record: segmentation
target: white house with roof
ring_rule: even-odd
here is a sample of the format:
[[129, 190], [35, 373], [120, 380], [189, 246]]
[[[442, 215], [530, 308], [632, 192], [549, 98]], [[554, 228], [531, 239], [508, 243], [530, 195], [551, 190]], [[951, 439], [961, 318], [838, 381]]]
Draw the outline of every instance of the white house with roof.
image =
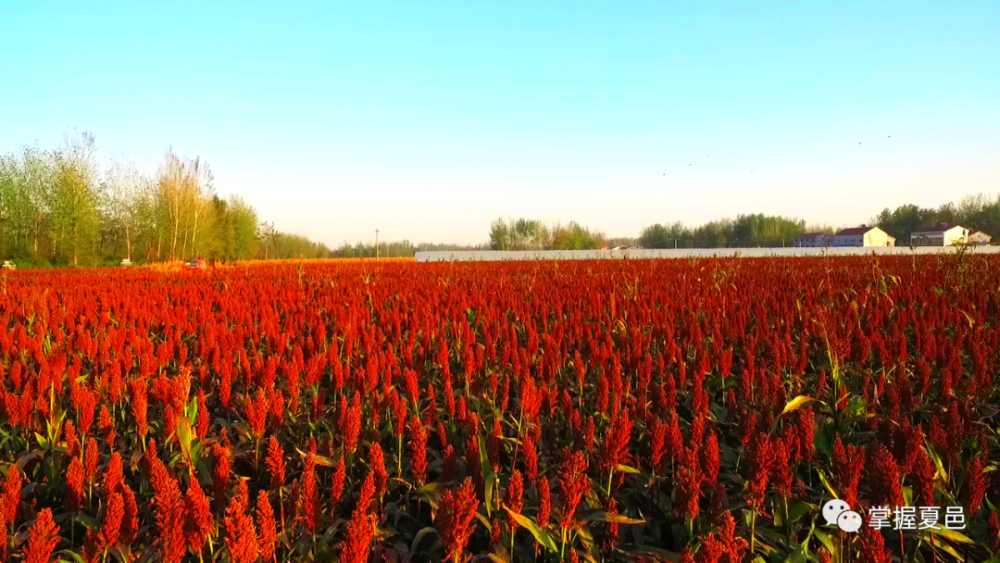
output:
[[834, 237], [826, 233], [819, 232], [815, 233], [807, 233], [795, 238], [792, 246], [801, 248], [824, 247], [832, 245], [833, 238]]
[[915, 231], [910, 234], [910, 242], [911, 246], [953, 246], [966, 244], [968, 241], [969, 230], [963, 227], [957, 225], [953, 226], [945, 224], [936, 227]]
[[969, 232], [967, 239], [967, 244], [981, 246], [989, 245], [991, 241], [991, 236], [981, 231], [977, 230], [973, 230]]
[[896, 239], [881, 229], [873, 226], [862, 225], [858, 227], [843, 229], [834, 235], [832, 246], [841, 247], [876, 247], [895, 246]]

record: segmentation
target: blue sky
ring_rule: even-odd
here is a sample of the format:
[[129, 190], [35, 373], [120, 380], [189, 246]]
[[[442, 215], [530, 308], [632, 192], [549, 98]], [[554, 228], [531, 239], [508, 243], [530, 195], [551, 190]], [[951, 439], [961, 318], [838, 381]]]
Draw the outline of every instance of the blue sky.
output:
[[299, 232], [330, 244], [371, 239], [376, 226], [385, 238], [461, 242], [485, 241], [490, 221], [499, 216], [525, 216], [564, 222], [574, 219], [612, 235], [636, 235], [644, 224], [679, 220], [692, 224], [745, 212], [783, 213], [837, 226], [863, 222], [884, 207], [909, 202], [933, 206], [968, 194], [1000, 192], [1000, 1], [977, 2], [552, 2], [152, 3], [0, 2], [0, 152], [28, 144], [53, 146], [72, 128], [94, 132], [103, 158], [127, 155], [152, 172], [166, 148], [209, 160], [220, 194], [240, 193], [281, 230]]

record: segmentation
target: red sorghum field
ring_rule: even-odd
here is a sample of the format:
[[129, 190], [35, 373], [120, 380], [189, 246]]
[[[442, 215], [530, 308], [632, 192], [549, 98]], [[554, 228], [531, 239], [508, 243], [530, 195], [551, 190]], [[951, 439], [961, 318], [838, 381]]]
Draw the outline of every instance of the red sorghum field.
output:
[[[988, 561], [1000, 552], [997, 406], [1000, 258], [961, 255], [917, 258], [738, 259], [532, 263], [265, 263], [199, 272], [100, 270], [17, 272], [4, 275], [0, 308], [0, 461], [0, 557], [6, 561], [264, 561], [578, 561], [791, 562]], [[869, 520], [876, 506], [940, 506], [963, 507], [967, 528], [873, 529], [847, 534], [825, 523], [821, 506], [837, 496]]]

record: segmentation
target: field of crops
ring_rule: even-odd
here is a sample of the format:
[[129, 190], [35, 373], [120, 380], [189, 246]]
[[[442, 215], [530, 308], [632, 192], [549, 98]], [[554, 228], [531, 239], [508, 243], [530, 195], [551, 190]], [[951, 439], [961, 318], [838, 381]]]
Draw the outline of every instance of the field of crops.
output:
[[[0, 561], [232, 561], [574, 561], [793, 562], [988, 561], [1000, 552], [997, 405], [1000, 256], [951, 256], [593, 261], [517, 263], [269, 263], [193, 272], [102, 270], [12, 272], [0, 279]], [[921, 529], [863, 528], [853, 535], [825, 522], [821, 507], [837, 497], [870, 521], [876, 507], [941, 507], [942, 523]], [[966, 527], [944, 527], [945, 507], [962, 507]]]

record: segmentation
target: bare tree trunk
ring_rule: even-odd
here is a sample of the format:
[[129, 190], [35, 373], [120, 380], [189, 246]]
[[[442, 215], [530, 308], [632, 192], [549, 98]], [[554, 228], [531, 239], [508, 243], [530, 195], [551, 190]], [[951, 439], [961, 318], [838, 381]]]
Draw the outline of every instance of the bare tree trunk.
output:
[[187, 249], [188, 245], [188, 237], [189, 233], [187, 216], [185, 219], [185, 226], [183, 230], [182, 251], [181, 259], [187, 259], [189, 256]]
[[127, 258], [130, 262], [131, 260], [132, 251], [130, 233], [128, 224], [126, 221], [125, 228], [125, 235], [127, 250]]
[[197, 233], [197, 229], [199, 213], [197, 206], [196, 207], [194, 217], [194, 224], [192, 232], [191, 241], [192, 253], [196, 255], [198, 254], [197, 249], [195, 242]]
[[179, 214], [179, 198], [175, 198], [174, 226], [174, 232], [171, 251], [171, 260], [176, 259], [176, 248], [178, 233], [180, 219]]

